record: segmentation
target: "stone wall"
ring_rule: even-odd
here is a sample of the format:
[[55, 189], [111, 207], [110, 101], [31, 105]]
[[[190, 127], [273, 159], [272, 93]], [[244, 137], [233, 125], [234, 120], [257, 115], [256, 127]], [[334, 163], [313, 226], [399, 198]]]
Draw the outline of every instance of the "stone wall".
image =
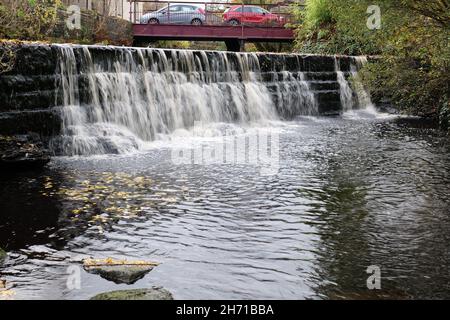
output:
[[[14, 66], [11, 70], [0, 75], [0, 134], [17, 134], [31, 132], [37, 133], [43, 138], [59, 134], [61, 126], [61, 120], [58, 114], [58, 106], [62, 105], [62, 91], [57, 89], [61, 78], [57, 71], [59, 63], [58, 47], [54, 45], [26, 44], [14, 44], [11, 48], [14, 52], [16, 57]], [[276, 86], [272, 79], [274, 72], [280, 74], [276, 77], [282, 77], [283, 70], [294, 71], [301, 69], [306, 77], [319, 102], [319, 113], [324, 114], [338, 114], [341, 109], [339, 85], [336, 80], [335, 59], [331, 56], [314, 56], [286, 54], [274, 54], [268, 53], [258, 55], [261, 71], [261, 80], [267, 82], [267, 86], [271, 91], [271, 86]], [[114, 61], [130, 48], [96, 46], [90, 46], [89, 50], [93, 58], [98, 62], [108, 64], [108, 61]], [[347, 74], [350, 69], [351, 57], [340, 57], [340, 69]], [[82, 46], [77, 46], [74, 51], [77, 59], [77, 64], [82, 64]], [[81, 101], [83, 101], [83, 79], [84, 75], [80, 74], [79, 87]], [[227, 53], [231, 63], [235, 58], [233, 53]], [[206, 55], [215, 55], [214, 51], [206, 51]], [[201, 51], [194, 51], [194, 55], [201, 55]], [[136, 50], [132, 49], [133, 54], [137, 54]], [[170, 50], [165, 54], [170, 57]], [[288, 117], [294, 115], [281, 115]], [[4, 49], [0, 45], [0, 51]]]

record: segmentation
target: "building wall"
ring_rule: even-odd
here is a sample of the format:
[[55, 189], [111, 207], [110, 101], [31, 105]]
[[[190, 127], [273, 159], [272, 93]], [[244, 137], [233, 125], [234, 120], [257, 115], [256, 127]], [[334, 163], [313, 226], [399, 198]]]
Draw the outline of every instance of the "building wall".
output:
[[127, 20], [130, 20], [130, 8], [132, 5], [136, 7], [136, 12], [142, 12], [143, 4], [141, 3], [137, 3], [133, 4], [126, 0], [62, 0], [63, 3], [68, 6], [71, 5], [77, 5], [83, 10], [94, 10], [101, 14], [106, 15], [120, 17]]

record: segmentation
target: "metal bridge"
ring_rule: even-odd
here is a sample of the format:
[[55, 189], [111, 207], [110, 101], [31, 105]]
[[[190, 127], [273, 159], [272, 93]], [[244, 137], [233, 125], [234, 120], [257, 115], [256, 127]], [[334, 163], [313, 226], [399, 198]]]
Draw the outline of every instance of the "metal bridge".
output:
[[225, 41], [228, 51], [242, 51], [245, 42], [292, 42], [294, 38], [294, 31], [289, 27], [293, 20], [287, 3], [267, 4], [262, 3], [257, 5], [225, 2], [206, 2], [182, 1], [172, 2], [148, 0], [131, 0], [129, 17], [133, 24], [133, 34], [136, 45], [158, 40], [220, 41]]

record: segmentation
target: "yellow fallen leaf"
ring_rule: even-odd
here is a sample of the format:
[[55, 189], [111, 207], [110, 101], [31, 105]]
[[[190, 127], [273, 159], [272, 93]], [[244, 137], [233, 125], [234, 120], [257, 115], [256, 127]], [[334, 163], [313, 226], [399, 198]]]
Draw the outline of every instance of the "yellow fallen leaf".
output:
[[10, 298], [16, 294], [13, 290], [0, 290], [0, 299], [5, 298], [7, 299]]
[[109, 257], [105, 259], [92, 259], [88, 258], [83, 260], [83, 263], [85, 267], [103, 266], [108, 265], [108, 266], [121, 265], [137, 265], [154, 266], [158, 266], [159, 264], [160, 263], [146, 261], [136, 260], [137, 261], [122, 260], [114, 259], [110, 257]]

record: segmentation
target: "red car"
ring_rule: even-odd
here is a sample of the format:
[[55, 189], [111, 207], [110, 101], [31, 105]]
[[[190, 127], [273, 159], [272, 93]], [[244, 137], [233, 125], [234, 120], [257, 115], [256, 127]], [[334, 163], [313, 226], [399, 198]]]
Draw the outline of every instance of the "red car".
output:
[[280, 25], [284, 25], [284, 18], [280, 16], [274, 14], [262, 8], [257, 6], [241, 5], [237, 5], [231, 7], [224, 12], [223, 16], [224, 22], [231, 25], [248, 24], [257, 24]]

